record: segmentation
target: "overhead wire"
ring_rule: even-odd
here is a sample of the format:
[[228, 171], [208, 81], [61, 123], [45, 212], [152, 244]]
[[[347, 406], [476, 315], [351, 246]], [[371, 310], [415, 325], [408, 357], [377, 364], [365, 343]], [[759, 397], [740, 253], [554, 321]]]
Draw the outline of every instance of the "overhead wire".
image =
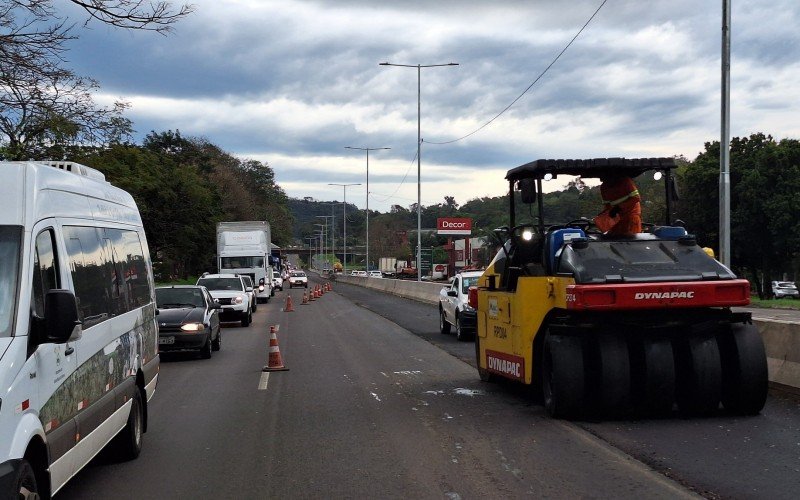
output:
[[468, 134], [452, 140], [440, 142], [426, 140], [425, 142], [429, 144], [440, 145], [444, 145], [454, 143], [467, 138], [473, 135], [489, 125], [511, 108], [517, 102], [539, 81], [560, 58], [593, 20], [608, 0], [604, 0], [575, 35], [542, 72], [536, 78], [528, 87], [507, 106], [490, 120]]

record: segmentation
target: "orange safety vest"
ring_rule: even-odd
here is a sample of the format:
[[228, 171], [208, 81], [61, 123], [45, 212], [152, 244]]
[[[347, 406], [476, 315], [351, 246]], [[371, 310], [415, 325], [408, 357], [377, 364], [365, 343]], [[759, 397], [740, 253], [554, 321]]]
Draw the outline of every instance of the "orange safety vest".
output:
[[[600, 230], [611, 236], [631, 235], [642, 232], [640, 196], [637, 188], [632, 179], [628, 177], [617, 177], [601, 182], [601, 196], [605, 205], [604, 211], [595, 218], [595, 223]], [[610, 212], [615, 206], [618, 210], [616, 217], [611, 217]]]

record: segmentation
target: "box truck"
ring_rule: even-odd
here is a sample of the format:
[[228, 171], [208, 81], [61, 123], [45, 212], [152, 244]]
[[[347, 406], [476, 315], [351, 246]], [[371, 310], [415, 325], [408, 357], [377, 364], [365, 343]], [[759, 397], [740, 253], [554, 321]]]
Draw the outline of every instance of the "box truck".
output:
[[259, 302], [267, 302], [274, 293], [272, 285], [272, 278], [273, 268], [271, 264], [271, 234], [269, 222], [264, 221], [237, 221], [233, 222], [218, 222], [217, 227], [217, 266], [220, 273], [230, 273], [246, 275], [250, 276], [255, 286], [256, 297]]

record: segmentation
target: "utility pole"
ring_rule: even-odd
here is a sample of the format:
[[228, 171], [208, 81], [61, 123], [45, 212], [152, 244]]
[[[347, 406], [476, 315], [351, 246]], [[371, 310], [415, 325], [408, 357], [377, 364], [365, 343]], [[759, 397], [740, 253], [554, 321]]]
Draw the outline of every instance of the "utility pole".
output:
[[731, 38], [730, 31], [731, 17], [730, 0], [723, 0], [722, 25], [721, 88], [721, 129], [720, 148], [719, 213], [719, 252], [720, 262], [729, 268], [731, 264], [730, 245], [730, 102], [730, 58]]

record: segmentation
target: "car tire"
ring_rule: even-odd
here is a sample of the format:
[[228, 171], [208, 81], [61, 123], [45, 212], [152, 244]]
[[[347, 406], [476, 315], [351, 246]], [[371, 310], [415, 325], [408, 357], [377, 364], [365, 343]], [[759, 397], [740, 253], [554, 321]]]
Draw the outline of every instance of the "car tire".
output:
[[471, 335], [464, 332], [461, 323], [461, 317], [457, 312], [455, 320], [456, 322], [455, 327], [455, 331], [457, 340], [462, 341], [467, 341], [472, 339]]
[[304, 288], [308, 288], [308, 284], [307, 281], [304, 285]]
[[241, 326], [244, 327], [248, 327], [251, 321], [251, 313], [249, 310], [245, 313], [243, 313], [243, 316], [241, 320]]
[[447, 322], [444, 311], [440, 307], [440, 312], [439, 325], [441, 334], [449, 334], [451, 330], [451, 326], [449, 322]]
[[136, 387], [133, 394], [131, 408], [126, 426], [114, 439], [115, 456], [120, 459], [125, 460], [132, 460], [137, 458], [141, 452], [143, 435], [144, 415], [142, 399], [140, 390]]
[[206, 341], [199, 351], [200, 357], [203, 359], [210, 359], [212, 356], [212, 352], [213, 348], [212, 343], [211, 336], [210, 333]]
[[252, 311], [254, 314], [257, 310], [257, 308], [258, 300], [254, 298], [252, 306]]
[[0, 491], [0, 495], [4, 498], [40, 498], [38, 485], [33, 468], [27, 460], [22, 459], [16, 471], [15, 477], [6, 485], [12, 488], [10, 491]]
[[216, 339], [212, 341], [212, 349], [215, 351], [220, 351], [221, 347], [221, 336], [222, 338], [221, 328], [220, 328], [217, 335]]

